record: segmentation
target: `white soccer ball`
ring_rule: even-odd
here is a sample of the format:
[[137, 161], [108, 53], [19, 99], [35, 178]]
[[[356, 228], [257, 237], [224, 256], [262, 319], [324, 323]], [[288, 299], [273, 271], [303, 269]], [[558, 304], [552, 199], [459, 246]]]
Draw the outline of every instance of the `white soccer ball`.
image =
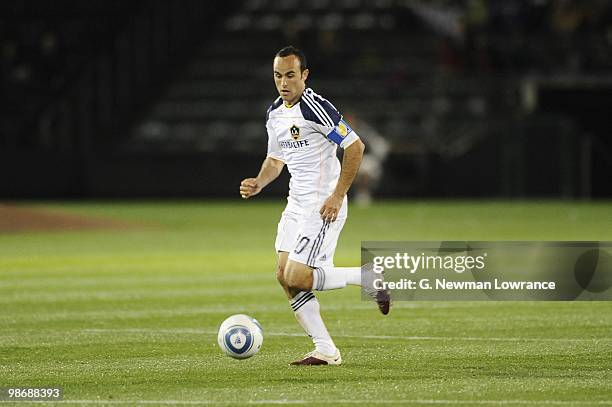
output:
[[229, 317], [221, 324], [218, 333], [218, 343], [221, 349], [229, 356], [238, 359], [246, 359], [256, 354], [260, 349], [263, 342], [263, 331], [258, 321], [250, 316], [242, 314], [237, 314]]

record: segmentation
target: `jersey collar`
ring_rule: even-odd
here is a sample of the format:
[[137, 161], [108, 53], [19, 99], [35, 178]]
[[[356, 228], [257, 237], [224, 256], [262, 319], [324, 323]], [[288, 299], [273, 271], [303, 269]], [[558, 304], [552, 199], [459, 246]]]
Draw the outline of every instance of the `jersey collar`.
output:
[[298, 99], [292, 104], [287, 104], [287, 103], [283, 101], [283, 105], [287, 108], [291, 108], [297, 105], [301, 101], [302, 97], [306, 91], [306, 89], [310, 89], [306, 87]]

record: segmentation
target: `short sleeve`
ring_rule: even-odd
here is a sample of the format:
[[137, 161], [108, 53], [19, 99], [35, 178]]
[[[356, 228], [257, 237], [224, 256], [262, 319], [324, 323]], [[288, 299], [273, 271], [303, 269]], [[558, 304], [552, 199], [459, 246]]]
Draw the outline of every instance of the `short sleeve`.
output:
[[360, 138], [344, 120], [339, 111], [327, 100], [314, 93], [311, 89], [307, 89], [302, 96], [303, 103], [300, 104], [302, 113], [305, 119], [310, 122], [315, 131], [320, 133], [329, 140], [340, 146], [344, 149]]
[[355, 131], [341, 118], [336, 125], [332, 127], [313, 123], [322, 134], [329, 140], [340, 146], [340, 147], [344, 149], [359, 139], [359, 137]]
[[273, 128], [271, 127], [269, 119], [266, 123], [266, 127], [268, 135], [268, 140], [267, 157], [271, 157], [284, 162], [284, 157], [281, 149], [278, 143], [278, 140]]

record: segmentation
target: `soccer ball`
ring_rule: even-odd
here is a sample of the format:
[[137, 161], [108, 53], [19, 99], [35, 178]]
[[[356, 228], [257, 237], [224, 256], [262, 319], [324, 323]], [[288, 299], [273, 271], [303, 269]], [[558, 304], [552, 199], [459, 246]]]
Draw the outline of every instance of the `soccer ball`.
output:
[[246, 359], [256, 354], [260, 350], [263, 340], [263, 331], [258, 321], [250, 316], [242, 314], [237, 314], [229, 317], [221, 324], [218, 333], [218, 343], [221, 349], [229, 356], [238, 359]]

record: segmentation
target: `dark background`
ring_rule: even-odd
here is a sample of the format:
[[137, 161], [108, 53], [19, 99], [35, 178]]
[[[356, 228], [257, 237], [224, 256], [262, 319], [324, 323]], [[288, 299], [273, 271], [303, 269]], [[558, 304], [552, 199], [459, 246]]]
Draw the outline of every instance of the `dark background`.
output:
[[[586, 199], [612, 197], [612, 2], [555, 0], [453, 1], [346, 0], [278, 1], [259, 0], [233, 1], [8, 0], [0, 2], [0, 198], [199, 197], [236, 196], [241, 178], [255, 176], [266, 153], [265, 110], [276, 97], [271, 66], [274, 53], [284, 45], [295, 44], [306, 51], [311, 72], [309, 86], [332, 101], [342, 112], [350, 112], [385, 138], [392, 149], [383, 164], [384, 174], [374, 194], [380, 197], [550, 197]], [[286, 181], [271, 185], [272, 194], [286, 194]], [[367, 145], [368, 131], [359, 131]]]

